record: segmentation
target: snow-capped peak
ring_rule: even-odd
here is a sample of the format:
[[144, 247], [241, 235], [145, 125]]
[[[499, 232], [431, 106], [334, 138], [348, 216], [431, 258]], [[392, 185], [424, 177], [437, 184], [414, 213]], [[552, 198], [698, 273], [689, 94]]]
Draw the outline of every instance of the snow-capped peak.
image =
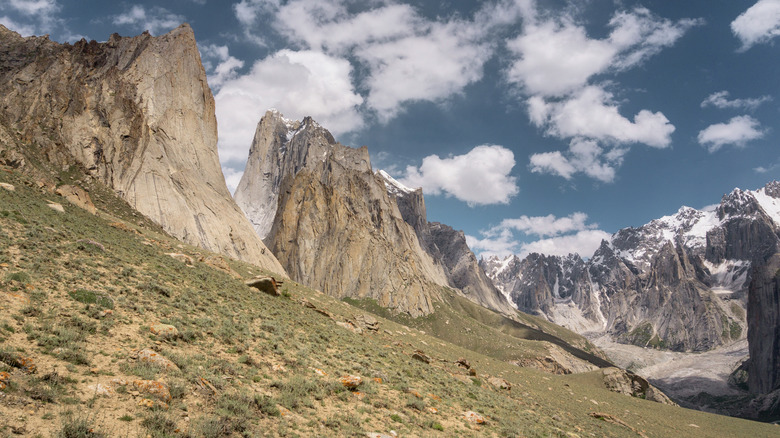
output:
[[776, 225], [780, 226], [780, 195], [780, 183], [774, 181], [766, 186], [752, 193], [765, 213], [774, 221]]
[[378, 170], [377, 173], [389, 184], [386, 184], [389, 193], [397, 196], [414, 192], [416, 190], [406, 186], [399, 182], [383, 170]]

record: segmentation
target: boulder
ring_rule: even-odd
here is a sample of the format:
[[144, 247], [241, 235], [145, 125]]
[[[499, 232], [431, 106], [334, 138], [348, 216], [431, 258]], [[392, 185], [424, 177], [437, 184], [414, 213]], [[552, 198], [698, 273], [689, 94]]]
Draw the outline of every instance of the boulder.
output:
[[512, 386], [509, 382], [504, 379], [496, 377], [492, 377], [488, 379], [488, 383], [489, 383], [493, 386], [499, 389], [511, 390]]
[[88, 193], [83, 188], [72, 185], [62, 185], [56, 189], [56, 193], [75, 205], [93, 214], [97, 214], [97, 210]]
[[478, 424], [484, 424], [486, 421], [483, 415], [473, 411], [466, 411], [465, 413], [464, 411], [462, 418], [471, 423]]
[[152, 364], [166, 370], [179, 370], [179, 367], [174, 363], [153, 350], [148, 349], [144, 349], [136, 352], [136, 357], [139, 362]]
[[15, 191], [15, 186], [11, 185], [13, 184], [4, 183], [0, 183], [0, 188], [4, 189], [8, 191]]
[[165, 340], [174, 339], [178, 337], [179, 333], [177, 328], [171, 325], [159, 323], [151, 326], [150, 331], [154, 334], [160, 339]]
[[281, 283], [276, 281], [274, 277], [262, 276], [257, 276], [257, 277], [244, 281], [246, 285], [273, 296], [281, 296], [281, 292], [279, 291], [279, 287]]
[[344, 375], [339, 379], [344, 387], [350, 390], [354, 390], [363, 383], [363, 379], [359, 376], [349, 375]]

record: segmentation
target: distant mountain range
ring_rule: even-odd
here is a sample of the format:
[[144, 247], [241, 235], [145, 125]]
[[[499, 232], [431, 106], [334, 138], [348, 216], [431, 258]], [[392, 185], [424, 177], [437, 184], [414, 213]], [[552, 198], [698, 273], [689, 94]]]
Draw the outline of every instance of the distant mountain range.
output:
[[618, 231], [587, 260], [576, 254], [563, 257], [532, 254], [523, 259], [513, 256], [481, 260], [481, 265], [495, 284], [519, 310], [544, 316], [555, 323], [592, 336], [607, 335], [618, 342], [678, 351], [704, 351], [746, 337], [750, 344], [751, 367], [750, 388], [755, 392], [765, 393], [777, 388], [780, 383], [778, 371], [778, 321], [777, 258], [780, 251], [780, 182], [774, 181], [755, 191], [737, 189], [724, 196], [717, 207], [706, 211], [683, 207], [676, 214], [658, 219], [638, 228], [628, 228]]

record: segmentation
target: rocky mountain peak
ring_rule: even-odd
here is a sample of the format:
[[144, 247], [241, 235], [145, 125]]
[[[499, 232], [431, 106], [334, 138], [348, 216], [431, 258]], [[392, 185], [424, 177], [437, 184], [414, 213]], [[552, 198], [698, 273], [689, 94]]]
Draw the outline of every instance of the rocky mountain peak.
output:
[[217, 155], [217, 130], [213, 99], [201, 61], [192, 29], [186, 24], [155, 38], [147, 33], [133, 37], [112, 36], [104, 43], [82, 40], [73, 44], [59, 44], [44, 37], [23, 38], [7, 29], [0, 31], [0, 105], [3, 109], [0, 128], [21, 153], [37, 155], [31, 161], [47, 163], [55, 169], [76, 165], [111, 188], [134, 208], [183, 241], [236, 258], [252, 262], [279, 273], [285, 272], [256, 235], [227, 190]]
[[764, 186], [763, 191], [766, 195], [775, 199], [780, 199], [780, 181], [775, 180], [768, 183]]

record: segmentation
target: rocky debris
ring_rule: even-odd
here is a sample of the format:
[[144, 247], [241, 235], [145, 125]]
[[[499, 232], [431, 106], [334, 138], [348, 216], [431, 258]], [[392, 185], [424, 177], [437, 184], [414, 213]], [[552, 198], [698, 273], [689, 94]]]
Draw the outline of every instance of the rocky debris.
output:
[[193, 258], [190, 256], [186, 254], [180, 253], [164, 253], [167, 255], [183, 263], [188, 266], [193, 266], [194, 262]]
[[[13, 152], [31, 144], [37, 145], [24, 151], [37, 154], [35, 159], [56, 168], [78, 167], [113, 190], [131, 206], [175, 237], [193, 245], [258, 265], [273, 272], [283, 274], [284, 270], [264, 244], [233, 200], [226, 186], [217, 155], [217, 126], [214, 101], [200, 57], [192, 28], [184, 24], [164, 35], [154, 37], [147, 32], [135, 37], [124, 37], [114, 34], [101, 43], [82, 40], [72, 44], [60, 44], [42, 36], [25, 38], [4, 28], [0, 38], [3, 55], [0, 60], [0, 123], [10, 140], [1, 148]], [[0, 153], [5, 162], [12, 154]]]
[[150, 399], [147, 398], [143, 398], [138, 401], [137, 406], [152, 409], [156, 408], [166, 410], [169, 408], [169, 405], [163, 401]]
[[362, 377], [353, 375], [343, 375], [339, 380], [344, 387], [350, 390], [353, 390], [359, 387], [363, 382]]
[[312, 369], [314, 373], [321, 377], [327, 377], [327, 373], [324, 371], [318, 368], [314, 368]]
[[132, 228], [123, 223], [119, 222], [108, 223], [113, 228], [132, 233], [139, 235], [141, 234], [141, 232], [134, 228]]
[[152, 350], [148, 349], [143, 349], [135, 352], [135, 356], [138, 361], [144, 363], [149, 363], [153, 365], [157, 366], [166, 370], [174, 370], [178, 371], [179, 367], [174, 363], [170, 360], [164, 357], [158, 353]]
[[98, 383], [97, 384], [88, 386], [92, 394], [96, 396], [111, 397], [116, 395], [116, 391], [112, 383]]
[[364, 435], [368, 438], [393, 438], [396, 436], [382, 433], [374, 432], [368, 432]]
[[199, 256], [198, 261], [206, 264], [214, 268], [229, 274], [234, 278], [241, 278], [241, 275], [231, 268], [231, 267], [227, 262], [222, 256], [212, 254], [207, 256]]
[[612, 415], [604, 413], [598, 412], [593, 412], [588, 415], [594, 418], [602, 420], [607, 422], [625, 427], [636, 433], [643, 438], [647, 438], [647, 436], [641, 431], [628, 424], [616, 417]]
[[57, 203], [50, 202], [46, 205], [50, 208], [58, 212], [63, 213], [65, 212], [65, 210], [63, 206], [61, 204]]
[[335, 319], [332, 313], [324, 309], [319, 308], [317, 307], [312, 303], [306, 299], [301, 297], [300, 301], [301, 305], [302, 305], [307, 308], [311, 309], [331, 319]]
[[463, 413], [462, 418], [471, 423], [480, 425], [486, 423], [486, 420], [484, 416], [476, 412], [472, 411], [467, 411]]
[[357, 334], [361, 334], [364, 332], [363, 331], [360, 327], [356, 327], [355, 325], [348, 321], [337, 321], [336, 324], [341, 327], [353, 332]]
[[87, 245], [91, 246], [96, 249], [98, 249], [101, 251], [105, 251], [105, 246], [99, 242], [95, 241], [91, 239], [81, 239], [76, 241], [76, 243], [81, 244], [81, 248], [83, 249], [83, 245]]
[[432, 360], [430, 356], [426, 355], [423, 351], [419, 350], [417, 350], [410, 356], [414, 359], [427, 364], [430, 364], [431, 360]]
[[153, 396], [164, 402], [169, 403], [172, 399], [168, 385], [163, 382], [155, 380], [133, 380], [131, 384], [139, 393]]
[[470, 363], [467, 359], [463, 358], [458, 358], [456, 362], [458, 365], [458, 366], [462, 367], [466, 369], [470, 369], [471, 367]]
[[11, 185], [13, 184], [4, 183], [0, 183], [0, 188], [1, 188], [7, 191], [15, 191], [15, 186]]
[[16, 354], [4, 351], [0, 351], [0, 362], [4, 363], [12, 367], [20, 369], [27, 374], [34, 374], [37, 370], [37, 365], [31, 357], [23, 356]]
[[258, 123], [245, 171], [235, 193], [236, 201], [287, 271], [292, 279], [336, 297], [373, 298], [381, 306], [416, 317], [433, 312], [433, 300], [439, 297], [440, 286], [450, 286], [443, 272], [422, 249], [412, 227], [405, 223], [394, 200], [389, 196], [381, 177], [373, 173], [367, 148], [354, 149], [337, 143], [329, 132], [309, 117], [299, 122], [289, 121], [276, 111], [268, 111]]
[[62, 185], [57, 188], [55, 193], [61, 196], [73, 204], [93, 214], [97, 214], [97, 209], [93, 203], [88, 193], [83, 188], [72, 185]]
[[204, 378], [200, 377], [196, 380], [196, 383], [201, 390], [207, 391], [212, 395], [216, 395], [218, 392], [216, 388], [209, 382]]
[[258, 276], [251, 279], [245, 281], [245, 284], [250, 287], [257, 289], [260, 291], [270, 295], [277, 296], [282, 296], [281, 292], [279, 288], [283, 282], [278, 282], [274, 277], [262, 276]]
[[373, 317], [369, 315], [365, 314], [360, 314], [354, 317], [355, 325], [365, 330], [377, 332], [379, 329], [379, 322]]
[[171, 325], [159, 323], [151, 326], [150, 331], [157, 336], [160, 340], [168, 340], [177, 338], [179, 336], [179, 332], [177, 328]]
[[0, 390], [4, 389], [9, 385], [11, 378], [10, 373], [6, 372], [0, 372]]
[[647, 380], [631, 372], [617, 368], [606, 368], [601, 371], [605, 387], [611, 391], [660, 403], [676, 406], [678, 406], [658, 389], [649, 384]]
[[512, 386], [509, 382], [504, 379], [496, 377], [491, 377], [488, 379], [488, 383], [489, 383], [496, 388], [499, 389], [511, 390]]

